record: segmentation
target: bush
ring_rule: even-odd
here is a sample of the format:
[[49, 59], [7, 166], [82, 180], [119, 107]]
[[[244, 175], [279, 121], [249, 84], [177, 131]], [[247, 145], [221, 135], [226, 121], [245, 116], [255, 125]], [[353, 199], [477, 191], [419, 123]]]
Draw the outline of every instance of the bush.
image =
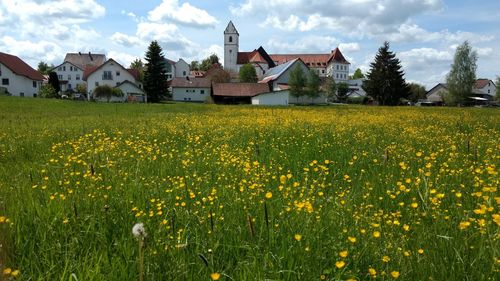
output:
[[59, 96], [53, 86], [49, 84], [45, 84], [47, 85], [42, 85], [39, 91], [39, 92], [38, 96], [42, 98], [58, 98]]
[[113, 96], [118, 97], [123, 97], [124, 95], [122, 91], [118, 88], [113, 88], [107, 85], [102, 85], [104, 86], [99, 86], [95, 88], [93, 94], [95, 98], [106, 98], [109, 103], [110, 101]]

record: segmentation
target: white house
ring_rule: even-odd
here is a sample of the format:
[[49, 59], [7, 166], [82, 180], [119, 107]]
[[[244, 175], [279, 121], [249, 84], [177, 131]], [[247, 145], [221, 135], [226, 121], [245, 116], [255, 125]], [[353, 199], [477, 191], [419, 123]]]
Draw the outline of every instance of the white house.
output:
[[75, 90], [77, 85], [86, 84], [83, 80], [84, 71], [89, 68], [94, 68], [99, 66], [106, 62], [106, 56], [102, 54], [83, 53], [79, 52], [80, 53], [67, 53], [64, 60], [62, 64], [55, 67], [51, 70], [57, 73], [61, 88], [61, 92]]
[[167, 59], [165, 59], [165, 68], [167, 76], [167, 80], [170, 81], [174, 79], [175, 78], [181, 77], [185, 78], [190, 76], [190, 65], [185, 61], [181, 58], [177, 62]]
[[13, 96], [28, 97], [35, 97], [37, 96], [44, 79], [42, 75], [16, 56], [0, 52], [0, 92], [5, 92]]
[[272, 92], [259, 94], [251, 98], [251, 101], [252, 105], [256, 105], [277, 106], [285, 106], [289, 105], [290, 96], [289, 91], [289, 90], [280, 90], [282, 91], [278, 91]]
[[200, 102], [206, 101], [211, 94], [211, 83], [210, 79], [206, 78], [189, 78], [191, 77], [182, 78], [178, 77], [173, 79], [171, 83], [172, 93], [172, 97], [174, 101]]
[[63, 92], [77, 89], [77, 85], [86, 84], [83, 80], [83, 74], [84, 70], [77, 66], [69, 62], [64, 62], [64, 63], [54, 68], [53, 71], [57, 73], [58, 79], [60, 83], [61, 89]]
[[268, 70], [282, 64], [284, 64], [299, 58], [311, 69], [316, 70], [321, 77], [332, 77], [337, 82], [347, 82], [349, 74], [349, 68], [350, 64], [344, 57], [339, 48], [334, 49], [331, 53], [321, 54], [268, 54], [262, 46], [251, 52], [239, 52], [239, 33], [234, 24], [230, 21], [224, 32], [224, 69], [230, 72], [233, 77], [237, 75], [242, 65], [250, 63], [255, 67], [259, 80], [266, 75]]
[[[309, 71], [309, 67], [299, 58], [293, 60], [270, 69], [266, 74], [266, 75], [259, 83], [267, 83], [273, 92], [282, 91], [287, 91], [289, 88], [290, 73], [299, 65], [301, 69], [305, 76], [307, 77]], [[290, 96], [287, 102], [291, 104], [296, 103], [310, 103], [319, 104], [326, 103], [326, 97], [320, 93], [319, 97], [312, 98], [305, 96], [300, 97], [296, 97]]]
[[[129, 95], [144, 95], [144, 91], [142, 89], [142, 84], [139, 80], [139, 72], [134, 69], [127, 69], [113, 59], [108, 59], [105, 63], [97, 67], [85, 69], [83, 80], [87, 82], [87, 90], [89, 99], [94, 96], [92, 94], [95, 88], [99, 86], [107, 85], [111, 87], [117, 87], [121, 89], [125, 95], [120, 101], [128, 100]], [[135, 87], [130, 87], [131, 83]]]
[[367, 96], [367, 95], [366, 91], [362, 88], [363, 84], [366, 79], [364, 78], [360, 79], [356, 79], [348, 80], [347, 83], [349, 86], [349, 91], [348, 96], [351, 97], [363, 97]]
[[[485, 101], [490, 101], [495, 99], [496, 91], [496, 87], [495, 83], [491, 80], [487, 79], [477, 79], [473, 87], [473, 90], [471, 98], [477, 99]], [[444, 102], [444, 96], [448, 93], [448, 89], [446, 84], [440, 83], [427, 92], [427, 101], [439, 103]]]

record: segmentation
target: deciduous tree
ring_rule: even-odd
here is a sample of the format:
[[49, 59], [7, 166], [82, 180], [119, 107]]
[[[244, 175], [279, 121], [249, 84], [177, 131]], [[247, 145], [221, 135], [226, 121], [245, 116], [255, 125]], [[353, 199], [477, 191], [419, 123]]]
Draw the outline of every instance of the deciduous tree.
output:
[[404, 78], [404, 71], [399, 60], [393, 52], [389, 50], [389, 42], [385, 42], [383, 46], [379, 48], [378, 54], [376, 56], [375, 61], [371, 63], [371, 69], [367, 75], [367, 79], [363, 84], [363, 88], [367, 93], [369, 95], [376, 100], [382, 105], [398, 105], [401, 99], [409, 97], [409, 87]]
[[214, 64], [219, 64], [219, 59], [217, 55], [215, 54], [210, 55], [210, 56], [203, 60], [200, 66], [200, 70], [202, 71], [206, 71], [210, 69]]
[[144, 76], [145, 68], [144, 64], [141, 59], [138, 58], [131, 62], [129, 69], [136, 69], [139, 73], [139, 77], [140, 81], [142, 81], [144, 80]]
[[310, 69], [308, 75], [306, 84], [306, 88], [307, 97], [308, 95], [311, 99], [312, 102], [316, 96], [317, 98], [320, 94], [320, 78], [316, 70]]
[[328, 77], [326, 80], [325, 86], [327, 98], [331, 101], [336, 99], [338, 97], [336, 96], [337, 90], [337, 85], [335, 81], [332, 77]]
[[48, 75], [50, 72], [54, 67], [54, 65], [49, 65], [45, 62], [44, 61], [40, 61], [38, 64], [38, 69], [37, 67], [38, 72], [39, 72], [43, 75]]
[[338, 101], [343, 103], [347, 102], [348, 95], [349, 91], [349, 86], [347, 83], [343, 82], [342, 82], [338, 84], [337, 93], [337, 97]]
[[149, 102], [158, 103], [169, 95], [167, 81], [167, 77], [165, 67], [165, 61], [161, 46], [159, 45], [157, 41], [153, 41], [149, 46], [145, 59], [146, 61], [146, 69], [144, 75], [144, 90], [148, 96], [147, 98]]
[[410, 90], [410, 94], [408, 98], [409, 100], [413, 102], [417, 102], [420, 100], [426, 99], [426, 91], [425, 87], [419, 84], [415, 83], [411, 83], [409, 84]]
[[245, 64], [240, 68], [239, 75], [239, 81], [242, 83], [256, 83], [258, 80], [256, 71], [253, 65], [251, 64]]
[[458, 105], [466, 103], [469, 96], [471, 96], [476, 79], [477, 59], [477, 54], [467, 40], [464, 43], [457, 47], [455, 54], [453, 63], [450, 72], [447, 77], [447, 86], [449, 91], [449, 95], [446, 102], [453, 105]]
[[290, 93], [292, 96], [297, 98], [297, 99], [305, 94], [306, 78], [300, 64], [297, 64], [290, 74], [289, 85], [290, 89]]
[[365, 78], [365, 77], [360, 68], [357, 68], [352, 77], [352, 79], [360, 79]]

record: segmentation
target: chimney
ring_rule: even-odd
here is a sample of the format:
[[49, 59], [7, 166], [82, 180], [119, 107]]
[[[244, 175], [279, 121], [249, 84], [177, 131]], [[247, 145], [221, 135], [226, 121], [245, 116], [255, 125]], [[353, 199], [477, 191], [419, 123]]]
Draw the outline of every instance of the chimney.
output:
[[89, 53], [88, 53], [91, 61], [93, 61], [93, 58], [90, 51]]

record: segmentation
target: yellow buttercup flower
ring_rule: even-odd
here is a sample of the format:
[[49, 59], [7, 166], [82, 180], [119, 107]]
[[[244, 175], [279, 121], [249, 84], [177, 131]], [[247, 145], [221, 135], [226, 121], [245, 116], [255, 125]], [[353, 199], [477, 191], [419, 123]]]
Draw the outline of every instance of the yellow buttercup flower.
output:
[[215, 280], [213, 281], [219, 280], [221, 275], [219, 273], [215, 272], [213, 273], [211, 273], [210, 276], [211, 280]]
[[392, 270], [391, 275], [394, 279], [397, 279], [400, 275], [401, 274], [397, 271], [393, 271]]
[[343, 261], [337, 261], [335, 264], [335, 266], [339, 269], [343, 268], [345, 266], [345, 262]]
[[274, 196], [273, 195], [272, 192], [268, 192], [265, 194], [265, 198], [270, 199]]
[[295, 234], [294, 237], [295, 240], [297, 241], [301, 241], [302, 237], [303, 236], [299, 234]]
[[346, 250], [342, 251], [339, 253], [340, 258], [341, 257], [344, 258], [348, 256], [348, 251]]

